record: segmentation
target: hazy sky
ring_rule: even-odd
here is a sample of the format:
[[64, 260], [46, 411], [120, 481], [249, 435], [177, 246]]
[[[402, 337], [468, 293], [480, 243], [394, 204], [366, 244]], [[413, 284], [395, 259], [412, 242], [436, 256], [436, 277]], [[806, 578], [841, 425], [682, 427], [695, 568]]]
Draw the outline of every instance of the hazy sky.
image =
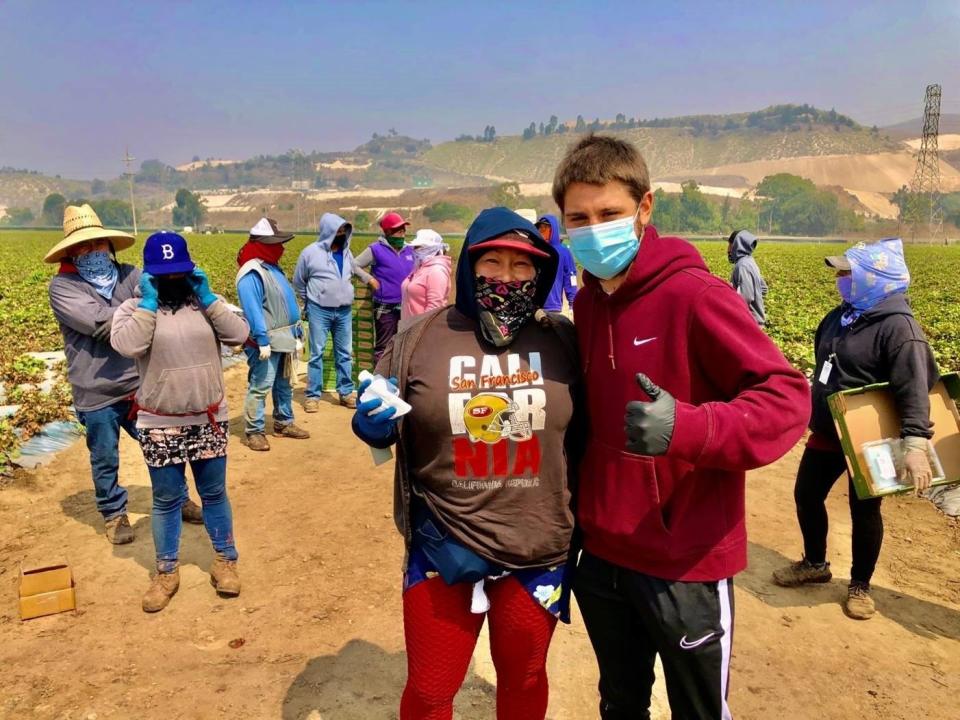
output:
[[808, 103], [846, 113], [863, 123], [883, 125], [921, 115], [925, 84], [942, 82], [944, 112], [960, 112], [960, 0], [854, 2], [849, 0], [749, 2], [616, 1], [418, 2], [159, 2], [0, 0], [0, 164], [84, 178], [117, 176], [125, 144], [138, 159], [158, 158], [175, 165], [197, 156], [239, 159], [291, 149], [347, 150], [388, 129], [437, 142], [495, 125], [499, 134], [517, 134], [534, 119], [627, 116], [646, 117], [755, 110], [776, 103]]

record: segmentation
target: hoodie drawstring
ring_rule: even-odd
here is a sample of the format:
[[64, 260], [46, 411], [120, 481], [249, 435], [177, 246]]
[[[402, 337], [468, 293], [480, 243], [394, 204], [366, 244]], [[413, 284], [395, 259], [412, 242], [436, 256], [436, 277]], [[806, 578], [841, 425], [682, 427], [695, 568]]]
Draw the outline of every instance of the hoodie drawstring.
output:
[[614, 347], [613, 328], [610, 313], [609, 303], [604, 302], [604, 304], [608, 333], [608, 355], [611, 365], [611, 369], [616, 370]]

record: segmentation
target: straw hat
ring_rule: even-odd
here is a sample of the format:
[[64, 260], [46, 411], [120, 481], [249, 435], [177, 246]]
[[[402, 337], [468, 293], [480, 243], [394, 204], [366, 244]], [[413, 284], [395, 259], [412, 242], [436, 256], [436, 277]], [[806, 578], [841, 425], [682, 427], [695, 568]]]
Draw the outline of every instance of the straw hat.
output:
[[131, 247], [135, 242], [134, 236], [121, 231], [104, 228], [98, 216], [89, 204], [85, 204], [79, 207], [70, 205], [65, 208], [63, 224], [64, 238], [48, 252], [44, 258], [46, 263], [57, 263], [71, 256], [70, 249], [79, 244], [97, 239], [109, 239], [115, 252]]

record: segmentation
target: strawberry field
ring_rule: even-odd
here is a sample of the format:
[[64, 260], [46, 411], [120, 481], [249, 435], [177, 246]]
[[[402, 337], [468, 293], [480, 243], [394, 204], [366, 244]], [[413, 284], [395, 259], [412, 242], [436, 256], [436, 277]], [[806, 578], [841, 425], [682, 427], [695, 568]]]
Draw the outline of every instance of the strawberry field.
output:
[[[23, 434], [30, 434], [46, 421], [67, 417], [69, 392], [61, 385], [46, 395], [30, 388], [42, 378], [42, 364], [23, 356], [26, 352], [62, 349], [61, 337], [47, 301], [47, 285], [57, 267], [42, 263], [43, 255], [62, 235], [55, 231], [0, 231], [0, 381], [3, 387], [1, 403], [21, 406], [15, 415], [0, 420], [0, 460], [16, 446], [15, 427]], [[792, 363], [810, 373], [813, 361], [812, 342], [817, 323], [838, 300], [832, 272], [824, 266], [823, 256], [840, 252], [840, 245], [804, 243], [761, 243], [756, 257], [770, 288], [767, 299], [768, 331]], [[913, 278], [910, 295], [915, 313], [931, 342], [942, 370], [960, 369], [960, 281], [956, 278], [960, 262], [960, 247], [907, 246], [907, 259]], [[235, 234], [192, 236], [188, 240], [195, 261], [209, 273], [213, 289], [235, 302], [236, 253], [246, 237]], [[730, 275], [723, 242], [697, 244], [712, 271], [725, 278]], [[315, 238], [301, 235], [290, 242], [281, 265], [291, 273], [299, 251]], [[120, 255], [123, 261], [140, 264], [140, 245]], [[354, 239], [354, 253], [370, 242], [372, 235]], [[454, 255], [458, 252], [458, 242], [452, 242]]]

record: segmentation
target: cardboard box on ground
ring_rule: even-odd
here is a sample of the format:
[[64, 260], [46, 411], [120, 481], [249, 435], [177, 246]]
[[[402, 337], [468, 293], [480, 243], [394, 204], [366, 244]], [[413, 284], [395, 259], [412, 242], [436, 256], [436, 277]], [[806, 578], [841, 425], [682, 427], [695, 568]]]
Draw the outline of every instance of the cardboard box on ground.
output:
[[[830, 396], [828, 402], [858, 497], [862, 499], [911, 491], [914, 487], [897, 482], [874, 482], [874, 474], [883, 470], [883, 456], [877, 450], [885, 451], [883, 444], [891, 439], [889, 457], [895, 464], [903, 460], [899, 451], [900, 422], [888, 383], [882, 383], [861, 388], [842, 391]], [[942, 477], [934, 480], [934, 485], [945, 485], [960, 482], [960, 413], [956, 404], [960, 396], [960, 373], [949, 373], [942, 376], [930, 393], [930, 418], [933, 424], [931, 464], [935, 477], [942, 468]], [[875, 472], [870, 473], [872, 459]]]
[[35, 563], [25, 562], [21, 564], [19, 586], [19, 602], [21, 619], [25, 620], [52, 614], [76, 610], [75, 587], [71, 569], [64, 563]]

